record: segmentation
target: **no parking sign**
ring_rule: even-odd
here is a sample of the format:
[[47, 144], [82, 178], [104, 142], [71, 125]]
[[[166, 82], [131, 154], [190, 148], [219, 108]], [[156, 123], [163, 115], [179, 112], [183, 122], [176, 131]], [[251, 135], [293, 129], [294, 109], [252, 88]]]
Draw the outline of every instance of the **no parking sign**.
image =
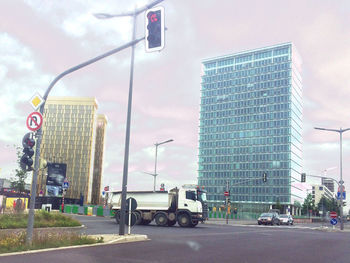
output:
[[32, 131], [36, 131], [36, 130], [40, 129], [41, 126], [43, 121], [43, 118], [40, 112], [31, 112], [27, 118], [26, 124], [28, 129]]

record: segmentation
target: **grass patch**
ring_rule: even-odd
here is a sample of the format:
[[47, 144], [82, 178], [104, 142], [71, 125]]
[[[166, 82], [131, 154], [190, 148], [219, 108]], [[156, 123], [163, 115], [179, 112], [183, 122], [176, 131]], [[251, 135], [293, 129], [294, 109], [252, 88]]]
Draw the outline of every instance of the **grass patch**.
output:
[[69, 246], [89, 244], [103, 243], [103, 237], [98, 238], [94, 238], [84, 235], [72, 232], [59, 232], [61, 233], [49, 232], [42, 233], [38, 232], [33, 234], [32, 245], [28, 247], [25, 243], [26, 237], [26, 233], [27, 232], [23, 231], [19, 233], [4, 233], [0, 234], [0, 253], [6, 253], [22, 251], [50, 248]]
[[[52, 212], [50, 213], [46, 211], [41, 210], [35, 212], [34, 219], [34, 228], [55, 227], [70, 227], [81, 226], [81, 223], [79, 221], [60, 213], [56, 213]], [[28, 220], [28, 214], [19, 213], [21, 214], [4, 214], [0, 215], [0, 229], [7, 229], [26, 228]]]

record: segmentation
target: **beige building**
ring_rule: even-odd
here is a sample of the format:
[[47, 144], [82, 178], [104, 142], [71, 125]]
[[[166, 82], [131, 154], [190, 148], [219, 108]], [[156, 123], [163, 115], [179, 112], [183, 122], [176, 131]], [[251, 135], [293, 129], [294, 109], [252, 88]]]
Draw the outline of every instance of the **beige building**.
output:
[[106, 130], [107, 120], [106, 116], [102, 114], [99, 114], [97, 118], [96, 133], [94, 163], [92, 190], [91, 203], [94, 204], [100, 204], [101, 202], [101, 191], [102, 186], [101, 186], [103, 170], [103, 159], [105, 140], [105, 134]]
[[324, 197], [330, 200], [333, 198], [334, 198], [334, 194], [324, 185], [312, 185], [312, 199], [314, 200], [316, 207], [320, 201], [323, 195]]
[[[43, 117], [43, 137], [41, 147], [41, 158], [47, 160], [48, 162], [63, 163], [67, 164], [66, 176], [69, 182], [69, 187], [65, 196], [67, 198], [79, 199], [82, 195], [84, 198], [84, 203], [90, 203], [93, 190], [93, 178], [94, 170], [96, 170], [96, 177], [102, 180], [102, 170], [103, 144], [96, 148], [99, 149], [97, 153], [99, 161], [95, 164], [102, 167], [93, 168], [94, 163], [96, 144], [95, 146], [96, 135], [104, 137], [104, 132], [96, 132], [96, 126], [98, 126], [97, 110], [98, 106], [95, 98], [77, 97], [49, 97], [46, 102]], [[47, 174], [47, 169], [39, 173], [38, 179], [37, 192], [48, 196], [46, 184]], [[97, 138], [98, 143], [104, 143], [104, 138]], [[100, 182], [95, 186], [100, 187]], [[105, 129], [106, 121], [103, 130]]]

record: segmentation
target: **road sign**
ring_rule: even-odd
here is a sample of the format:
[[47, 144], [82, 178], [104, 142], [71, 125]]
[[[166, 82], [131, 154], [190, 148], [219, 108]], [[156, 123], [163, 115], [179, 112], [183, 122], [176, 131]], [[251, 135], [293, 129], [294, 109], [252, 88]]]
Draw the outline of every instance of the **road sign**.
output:
[[43, 118], [40, 112], [32, 112], [27, 118], [26, 124], [28, 129], [32, 131], [36, 131], [36, 130], [40, 129], [41, 126], [43, 121]]
[[337, 213], [333, 211], [331, 212], [330, 213], [330, 217], [333, 218], [337, 218]]
[[137, 218], [136, 214], [133, 212], [131, 213], [126, 213], [125, 216], [125, 224], [129, 226], [129, 216], [130, 218], [130, 226], [134, 226], [136, 224]]
[[44, 99], [41, 97], [39, 93], [35, 93], [31, 99], [30, 102], [31, 106], [35, 109], [33, 110], [37, 110], [44, 102]]
[[229, 192], [227, 191], [225, 191], [224, 194], [224, 196], [229, 196]]
[[126, 211], [129, 211], [130, 204], [131, 202], [131, 211], [134, 211], [137, 207], [137, 202], [134, 198], [130, 197], [126, 200]]
[[69, 187], [69, 183], [67, 179], [68, 178], [65, 178], [63, 184], [63, 188], [67, 189]]
[[[337, 199], [340, 200], [341, 199], [340, 196], [341, 198], [341, 193], [339, 192], [337, 192]], [[347, 192], [343, 191], [343, 200], [347, 199], [346, 198], [346, 193]]]
[[343, 193], [345, 191], [345, 187], [346, 186], [342, 185], [338, 187], [338, 192], [341, 192], [341, 187], [343, 189]]
[[337, 224], [337, 220], [338, 219], [334, 218], [330, 220], [330, 222], [332, 225], [336, 225]]

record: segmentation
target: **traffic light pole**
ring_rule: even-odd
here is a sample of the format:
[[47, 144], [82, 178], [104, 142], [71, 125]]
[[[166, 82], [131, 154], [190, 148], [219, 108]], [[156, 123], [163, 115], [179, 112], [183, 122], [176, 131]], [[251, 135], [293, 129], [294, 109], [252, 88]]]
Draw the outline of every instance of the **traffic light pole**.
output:
[[[36, 189], [38, 173], [39, 169], [40, 151], [40, 147], [42, 139], [42, 127], [36, 133], [37, 140], [36, 145], [35, 156], [33, 177], [32, 181], [30, 202], [29, 209], [27, 228], [26, 240], [26, 244], [29, 245], [32, 243], [33, 230], [34, 222], [34, 213], [35, 205]], [[69, 74], [89, 65], [109, 56], [114, 54], [131, 46], [133, 46], [144, 39], [144, 37], [137, 39], [119, 47], [115, 49], [109, 51], [101, 55], [82, 63], [63, 72], [59, 75], [52, 81], [47, 89], [43, 98], [44, 102], [40, 108], [41, 115], [44, 111], [45, 102], [50, 92], [54, 86], [60, 79]]]
[[[130, 133], [131, 114], [132, 102], [133, 79], [134, 67], [134, 57], [135, 47], [133, 44], [132, 49], [131, 56], [130, 77], [129, 86], [128, 105], [127, 116], [126, 131], [125, 144], [124, 159], [123, 176], [122, 185], [121, 206], [119, 226], [119, 235], [125, 235], [125, 226], [126, 204], [127, 183], [128, 175], [128, 165], [129, 155]], [[133, 27], [132, 40], [136, 39], [135, 38], [136, 32], [136, 10], [133, 15]]]
[[[127, 183], [128, 175], [129, 148], [130, 140], [130, 126], [131, 120], [132, 98], [133, 83], [134, 61], [134, 46], [132, 46], [131, 62], [130, 71], [129, 93], [128, 98], [128, 103], [127, 118], [126, 129], [125, 144], [124, 157], [123, 176], [122, 185], [121, 204], [119, 226], [119, 235], [125, 235], [125, 226], [126, 204]], [[164, 0], [155, 0], [153, 2], [138, 9], [135, 9], [134, 12], [125, 13], [112, 15], [103, 13], [95, 14], [96, 17], [101, 19], [125, 16], [133, 16], [133, 25], [132, 40], [136, 39], [135, 38], [136, 32], [136, 17], [141, 13], [163, 1]]]
[[[228, 213], [229, 211], [228, 206], [229, 206], [228, 202], [229, 196], [226, 196], [226, 224], [228, 224]], [[226, 191], [229, 192], [229, 182], [227, 179], [226, 184]]]

